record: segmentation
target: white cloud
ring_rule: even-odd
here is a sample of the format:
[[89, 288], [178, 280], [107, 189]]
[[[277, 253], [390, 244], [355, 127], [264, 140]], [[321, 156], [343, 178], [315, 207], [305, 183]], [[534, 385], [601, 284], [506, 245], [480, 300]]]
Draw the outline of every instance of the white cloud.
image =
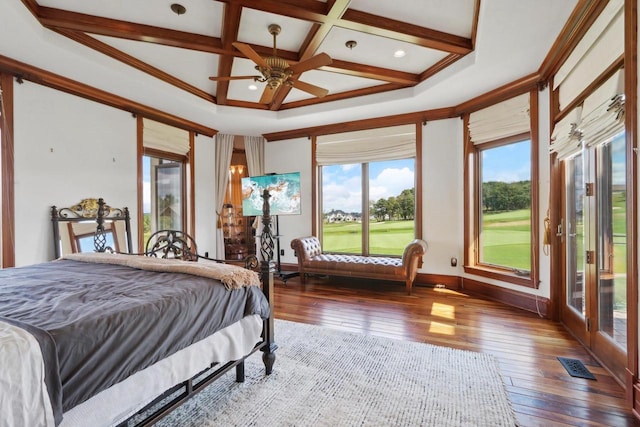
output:
[[387, 168], [381, 171], [379, 175], [371, 180], [370, 185], [370, 199], [375, 201], [381, 198], [387, 198], [393, 196], [397, 196], [404, 190], [413, 188], [415, 184], [414, 177], [414, 172], [405, 167], [400, 169], [394, 168]]
[[323, 186], [323, 210], [327, 212], [333, 209], [339, 209], [348, 212], [361, 212], [361, 180], [359, 176], [351, 178], [339, 183], [335, 182], [328, 183]]
[[[350, 178], [343, 181], [329, 181], [325, 175], [325, 182], [323, 189], [323, 208], [324, 212], [328, 212], [334, 209], [338, 209], [348, 212], [361, 212], [362, 199], [361, 184], [361, 180], [359, 176]], [[381, 171], [378, 176], [372, 178], [369, 186], [370, 194], [370, 199], [376, 200], [393, 196], [397, 196], [404, 190], [409, 189], [414, 187], [414, 172], [405, 167], [400, 169], [396, 168], [387, 168]], [[334, 178], [340, 178], [336, 176]]]
[[144, 181], [143, 184], [143, 212], [145, 213], [150, 212], [151, 208], [150, 191], [150, 182]]

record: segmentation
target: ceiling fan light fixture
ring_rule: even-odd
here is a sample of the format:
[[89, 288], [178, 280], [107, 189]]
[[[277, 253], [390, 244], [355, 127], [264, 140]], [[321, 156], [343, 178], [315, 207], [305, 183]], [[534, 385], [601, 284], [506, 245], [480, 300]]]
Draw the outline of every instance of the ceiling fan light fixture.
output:
[[281, 86], [286, 81], [290, 78], [293, 73], [289, 68], [288, 62], [281, 58], [275, 56], [264, 58], [270, 68], [258, 66], [254, 67], [263, 75], [262, 79], [258, 78], [257, 81], [263, 82], [267, 82], [268, 87], [275, 90]]
[[176, 3], [170, 5], [170, 7], [172, 11], [178, 15], [181, 15], [186, 13], [186, 9], [183, 5]]

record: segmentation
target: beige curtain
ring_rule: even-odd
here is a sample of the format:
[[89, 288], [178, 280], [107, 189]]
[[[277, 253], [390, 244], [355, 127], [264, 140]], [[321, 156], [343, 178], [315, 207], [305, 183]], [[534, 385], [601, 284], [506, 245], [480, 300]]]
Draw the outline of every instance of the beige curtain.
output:
[[249, 176], [258, 176], [264, 174], [264, 152], [265, 138], [258, 136], [245, 136], [244, 139], [245, 152], [247, 160], [248, 172]]
[[221, 227], [220, 215], [221, 215], [228, 184], [229, 174], [229, 169], [233, 152], [234, 135], [217, 134], [215, 143], [216, 147], [216, 212], [217, 229], [216, 234], [216, 257], [223, 260], [225, 256], [224, 240], [223, 231]]

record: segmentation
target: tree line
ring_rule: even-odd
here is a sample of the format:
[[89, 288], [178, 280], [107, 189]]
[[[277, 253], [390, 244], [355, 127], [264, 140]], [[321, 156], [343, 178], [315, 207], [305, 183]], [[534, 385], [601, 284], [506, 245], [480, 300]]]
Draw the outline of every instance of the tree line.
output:
[[482, 204], [484, 212], [492, 212], [516, 210], [530, 208], [531, 198], [531, 182], [527, 180], [508, 183], [497, 181], [484, 182], [482, 185]]
[[386, 199], [382, 198], [370, 204], [370, 213], [374, 216], [377, 221], [392, 220], [408, 220], [414, 218], [415, 208], [415, 195], [414, 188], [404, 190], [397, 196], [392, 196]]

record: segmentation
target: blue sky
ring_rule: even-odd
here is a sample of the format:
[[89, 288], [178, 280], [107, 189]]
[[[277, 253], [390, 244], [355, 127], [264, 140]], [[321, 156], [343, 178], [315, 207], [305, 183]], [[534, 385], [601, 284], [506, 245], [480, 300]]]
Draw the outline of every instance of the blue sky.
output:
[[[360, 212], [362, 203], [361, 180], [361, 165], [344, 165], [324, 166], [323, 171], [323, 211], [327, 212], [333, 209], [340, 209], [347, 212]], [[408, 159], [383, 162], [371, 163], [369, 172], [370, 180], [370, 199], [375, 200], [399, 195], [403, 190], [414, 188], [414, 177], [415, 163], [414, 159]]]
[[482, 151], [482, 164], [483, 182], [495, 181], [506, 182], [513, 182], [529, 180], [531, 175], [531, 148], [530, 141], [526, 141], [489, 149]]

